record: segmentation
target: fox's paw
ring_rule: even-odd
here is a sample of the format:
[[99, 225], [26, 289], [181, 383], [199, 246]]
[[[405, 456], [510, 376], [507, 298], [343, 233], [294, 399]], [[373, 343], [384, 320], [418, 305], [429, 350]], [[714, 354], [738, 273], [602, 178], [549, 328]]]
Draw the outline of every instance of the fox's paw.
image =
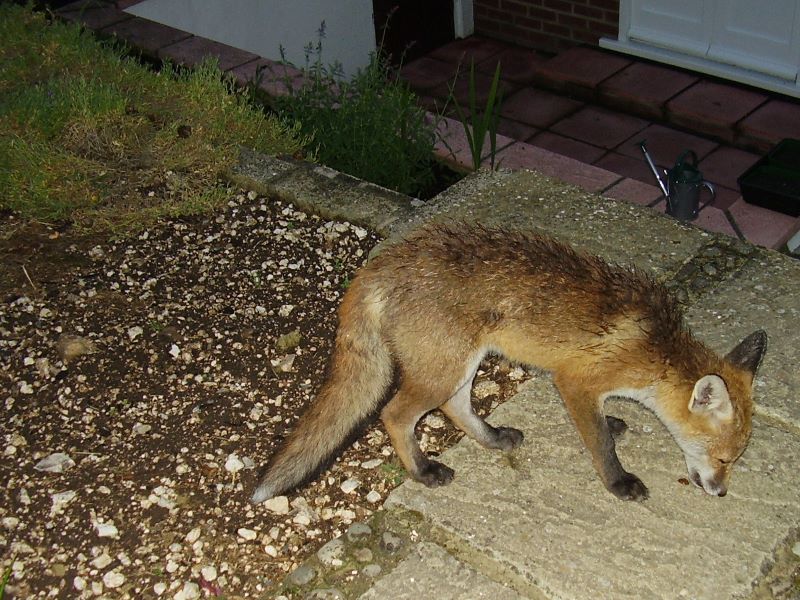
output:
[[523, 433], [517, 429], [509, 427], [498, 427], [496, 430], [496, 448], [505, 451], [510, 451], [515, 449], [520, 446], [524, 438]]
[[414, 478], [428, 487], [438, 487], [448, 485], [452, 480], [454, 476], [454, 470], [443, 464], [435, 461], [429, 461], [426, 465], [421, 468], [418, 475]]
[[613, 437], [617, 437], [624, 433], [628, 428], [628, 427], [625, 421], [619, 418], [611, 416], [606, 416], [606, 420], [608, 428], [610, 432]]
[[643, 501], [647, 499], [649, 495], [648, 489], [638, 477], [630, 473], [625, 473], [619, 480], [611, 484], [609, 489], [614, 495], [623, 500]]

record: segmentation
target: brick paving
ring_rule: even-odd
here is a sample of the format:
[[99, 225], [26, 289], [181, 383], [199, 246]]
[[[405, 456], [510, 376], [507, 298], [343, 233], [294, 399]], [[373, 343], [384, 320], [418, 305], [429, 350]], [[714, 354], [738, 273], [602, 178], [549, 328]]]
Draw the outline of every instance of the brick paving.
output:
[[163, 59], [168, 58], [173, 61], [188, 66], [194, 66], [200, 63], [207, 57], [213, 57], [217, 59], [219, 68], [224, 72], [260, 58], [257, 55], [225, 44], [200, 37], [192, 36], [176, 43], [159, 49], [158, 56]]
[[763, 93], [726, 84], [707, 80], [701, 80], [665, 104], [669, 121], [688, 129], [715, 136], [727, 142], [733, 142], [736, 134], [735, 125], [768, 100], [767, 96]]
[[642, 62], [635, 62], [600, 83], [597, 87], [598, 94], [604, 104], [648, 118], [660, 120], [665, 118], [664, 106], [672, 98], [698, 81], [697, 76], [658, 65]]
[[785, 138], [791, 138], [800, 139], [800, 103], [776, 99], [772, 99], [762, 105], [738, 123], [739, 138], [747, 145], [762, 152], [766, 152], [774, 145], [775, 141]]

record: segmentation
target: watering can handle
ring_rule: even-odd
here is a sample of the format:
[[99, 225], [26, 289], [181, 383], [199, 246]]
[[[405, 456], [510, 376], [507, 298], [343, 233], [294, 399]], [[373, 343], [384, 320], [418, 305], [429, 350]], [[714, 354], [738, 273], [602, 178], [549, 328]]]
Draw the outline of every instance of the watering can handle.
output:
[[704, 179], [701, 183], [701, 185], [707, 188], [711, 194], [711, 198], [704, 203], [698, 208], [698, 212], [703, 209], [714, 201], [716, 197], [716, 191], [714, 185]]
[[[686, 164], [696, 169], [698, 164], [698, 158], [696, 154], [693, 150], [684, 150], [679, 157], [676, 163], [676, 167], [679, 168]], [[687, 158], [691, 158], [691, 162], [687, 162]]]

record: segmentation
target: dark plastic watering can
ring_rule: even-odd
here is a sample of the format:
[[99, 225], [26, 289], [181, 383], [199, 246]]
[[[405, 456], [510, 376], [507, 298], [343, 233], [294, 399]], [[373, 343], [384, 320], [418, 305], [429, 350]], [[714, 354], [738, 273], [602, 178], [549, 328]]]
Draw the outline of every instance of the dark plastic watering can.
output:
[[[663, 169], [665, 180], [646, 149], [645, 140], [639, 144], [647, 162], [657, 181], [667, 201], [667, 213], [680, 221], [691, 221], [697, 218], [700, 211], [711, 203], [715, 199], [716, 193], [712, 184], [705, 180], [697, 167], [698, 161], [696, 153], [691, 150], [687, 150], [682, 153], [673, 167], [669, 169]], [[704, 187], [710, 192], [711, 198], [700, 206], [700, 192]]]

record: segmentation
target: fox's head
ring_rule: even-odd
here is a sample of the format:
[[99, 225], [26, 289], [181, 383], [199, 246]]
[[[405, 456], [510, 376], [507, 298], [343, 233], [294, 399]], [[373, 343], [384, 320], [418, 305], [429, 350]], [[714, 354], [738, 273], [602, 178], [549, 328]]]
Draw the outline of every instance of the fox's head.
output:
[[729, 476], [733, 465], [745, 450], [750, 437], [753, 408], [752, 397], [752, 386], [755, 375], [767, 347], [767, 335], [762, 329], [748, 336], [723, 358], [718, 372], [705, 375], [696, 382], [688, 402], [688, 418], [682, 422], [674, 433], [677, 441], [684, 453], [690, 480], [709, 494], [717, 496], [726, 496]]

